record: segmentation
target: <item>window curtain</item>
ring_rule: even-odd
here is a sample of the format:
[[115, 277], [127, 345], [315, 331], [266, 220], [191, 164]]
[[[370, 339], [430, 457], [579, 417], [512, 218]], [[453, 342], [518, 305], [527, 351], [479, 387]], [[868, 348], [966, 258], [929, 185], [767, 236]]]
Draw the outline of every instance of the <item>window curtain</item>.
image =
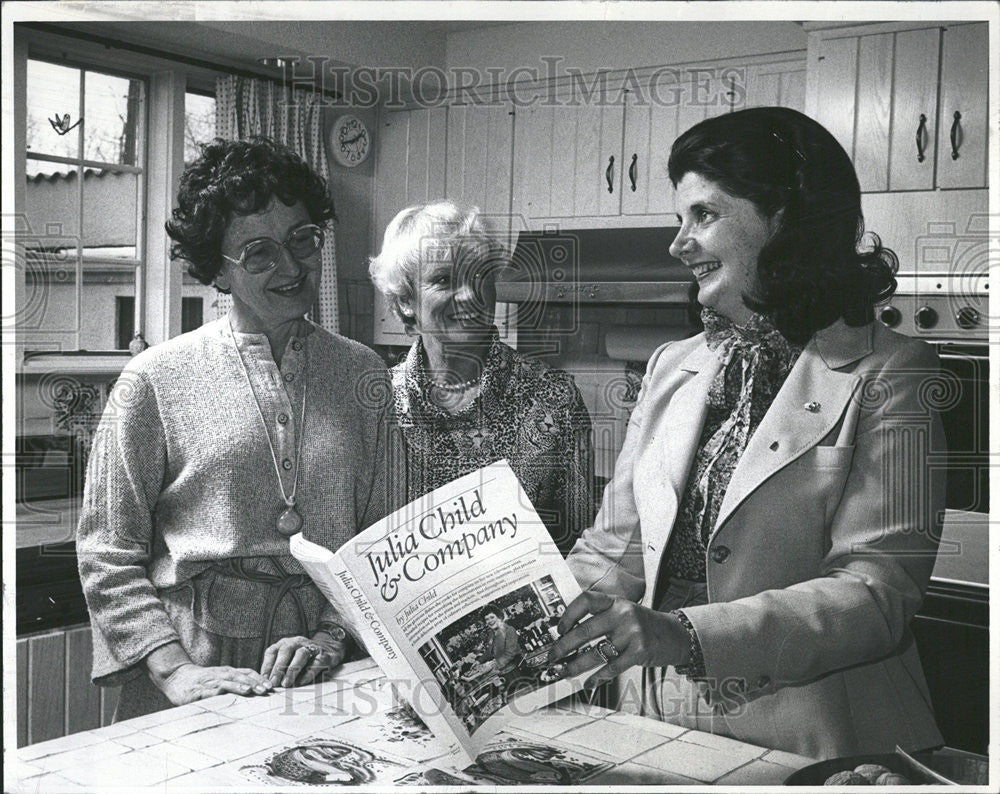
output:
[[[324, 144], [323, 105], [319, 93], [298, 89], [293, 90], [276, 82], [236, 76], [225, 76], [218, 79], [216, 85], [216, 132], [219, 137], [236, 140], [258, 135], [265, 136], [284, 144], [296, 152], [324, 179], [329, 179], [329, 168]], [[329, 227], [322, 253], [322, 276], [317, 307], [312, 319], [331, 332], [338, 332], [337, 274], [334, 231]], [[231, 308], [231, 297], [220, 294], [216, 306], [217, 316], [222, 317]]]

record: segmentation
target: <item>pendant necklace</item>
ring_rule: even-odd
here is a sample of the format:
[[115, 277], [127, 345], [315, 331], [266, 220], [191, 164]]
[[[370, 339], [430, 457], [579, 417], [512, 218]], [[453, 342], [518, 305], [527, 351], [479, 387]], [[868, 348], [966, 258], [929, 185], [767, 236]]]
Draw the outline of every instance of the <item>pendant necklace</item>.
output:
[[276, 528], [280, 534], [287, 537], [299, 532], [303, 524], [303, 519], [296, 507], [296, 496], [299, 465], [301, 458], [308, 382], [305, 375], [308, 369], [308, 350], [304, 346], [303, 391], [298, 432], [299, 433], [291, 493], [286, 495], [275, 451], [260, 404], [252, 385], [248, 370], [237, 342], [230, 318], [227, 318], [232, 339], [249, 389], [259, 416], [267, 440], [283, 501], [287, 507], [276, 519]]

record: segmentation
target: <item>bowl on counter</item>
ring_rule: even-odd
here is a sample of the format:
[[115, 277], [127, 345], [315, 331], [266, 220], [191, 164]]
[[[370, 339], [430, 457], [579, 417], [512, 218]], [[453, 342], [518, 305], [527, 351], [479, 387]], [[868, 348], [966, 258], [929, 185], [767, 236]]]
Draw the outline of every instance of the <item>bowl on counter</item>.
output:
[[822, 786], [828, 778], [838, 772], [847, 771], [852, 771], [861, 764], [878, 764], [887, 768], [891, 771], [906, 776], [913, 784], [923, 784], [924, 780], [915, 778], [912, 771], [903, 759], [894, 753], [851, 756], [825, 760], [801, 768], [792, 773], [785, 781], [785, 785], [800, 786]]
[[[800, 768], [787, 777], [784, 785], [801, 786], [822, 786], [830, 776], [843, 771], [852, 771], [861, 764], [879, 764], [894, 772], [905, 776], [915, 785], [942, 785], [941, 781], [933, 779], [916, 769], [902, 756], [896, 753], [875, 754], [852, 756], [825, 760]], [[946, 747], [935, 751], [925, 751], [912, 754], [913, 758], [957, 785], [984, 785], [988, 783], [988, 761], [986, 757]]]

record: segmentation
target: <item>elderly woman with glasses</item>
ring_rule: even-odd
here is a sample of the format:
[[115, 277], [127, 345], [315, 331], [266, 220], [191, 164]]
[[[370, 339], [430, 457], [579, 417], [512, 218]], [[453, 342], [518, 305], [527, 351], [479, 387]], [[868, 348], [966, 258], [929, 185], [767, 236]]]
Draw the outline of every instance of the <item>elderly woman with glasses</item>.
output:
[[380, 254], [370, 261], [370, 275], [409, 331], [417, 336], [405, 359], [392, 370], [397, 413], [406, 443], [408, 497], [412, 500], [456, 478], [502, 458], [508, 460], [547, 529], [564, 556], [593, 515], [590, 419], [572, 376], [522, 356], [501, 341], [494, 325], [496, 273], [506, 264], [505, 251], [491, 236], [477, 208], [462, 208], [447, 200], [405, 208], [388, 224]]
[[109, 399], [91, 454], [77, 544], [80, 572], [93, 626], [95, 683], [122, 686], [118, 720], [225, 692], [248, 694], [305, 683], [336, 668], [352, 647], [336, 613], [289, 552], [289, 537], [299, 531], [315, 542], [334, 549], [387, 513], [386, 444], [392, 410], [388, 372], [379, 358], [364, 346], [327, 332], [304, 318], [318, 297], [325, 226], [334, 218], [326, 184], [294, 153], [264, 138], [210, 143], [182, 176], [178, 204], [166, 228], [175, 242], [171, 254], [186, 261], [189, 274], [233, 297], [229, 315], [145, 351], [128, 364]]

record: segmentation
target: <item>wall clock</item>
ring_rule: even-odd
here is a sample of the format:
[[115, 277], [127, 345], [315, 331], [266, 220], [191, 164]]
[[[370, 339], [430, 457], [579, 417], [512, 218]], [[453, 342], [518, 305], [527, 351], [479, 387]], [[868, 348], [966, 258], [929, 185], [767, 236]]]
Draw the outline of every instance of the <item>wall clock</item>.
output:
[[366, 124], [353, 114], [345, 114], [338, 117], [331, 128], [330, 137], [330, 148], [333, 158], [340, 164], [347, 167], [357, 166], [367, 158], [371, 150], [371, 137]]

